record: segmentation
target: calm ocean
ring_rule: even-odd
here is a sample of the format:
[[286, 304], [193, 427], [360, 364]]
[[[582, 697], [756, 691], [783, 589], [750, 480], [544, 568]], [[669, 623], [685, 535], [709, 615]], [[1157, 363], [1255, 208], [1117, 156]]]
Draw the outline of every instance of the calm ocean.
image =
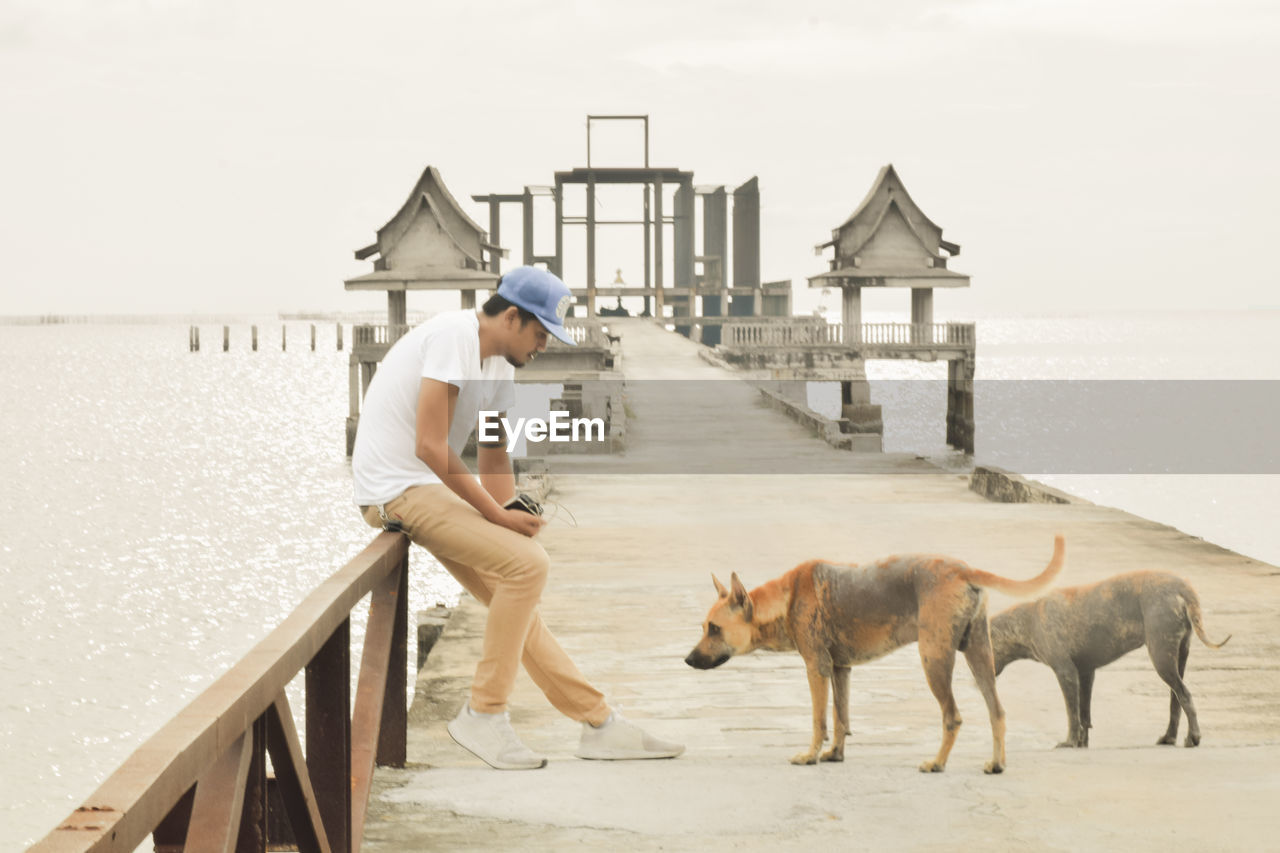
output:
[[[336, 351], [332, 324], [321, 324], [317, 352], [309, 351], [306, 323], [289, 323], [290, 351], [279, 351], [279, 321], [263, 320], [260, 352], [250, 352], [247, 326], [233, 327], [231, 353], [222, 353], [219, 327], [204, 326], [204, 352], [187, 353], [187, 325], [0, 326], [0, 584], [0, 669], [5, 687], [0, 702], [0, 850], [26, 845], [46, 833], [141, 742], [266, 634], [318, 583], [351, 558], [371, 537], [350, 504], [350, 473], [343, 442], [347, 406], [347, 353]], [[1280, 312], [1206, 314], [979, 320], [978, 379], [1280, 379]], [[1036, 478], [1098, 503], [1120, 507], [1271, 563], [1280, 563], [1280, 533], [1273, 520], [1280, 503], [1280, 475], [1078, 475]], [[922, 427], [895, 401], [875, 400], [885, 405], [885, 450], [916, 452], [956, 464], [945, 451], [940, 416]], [[410, 608], [456, 601], [457, 587], [415, 548]], [[945, 379], [945, 365], [871, 363], [871, 379]], [[829, 388], [813, 388], [814, 408], [829, 405]], [[979, 462], [984, 424], [978, 408]]]

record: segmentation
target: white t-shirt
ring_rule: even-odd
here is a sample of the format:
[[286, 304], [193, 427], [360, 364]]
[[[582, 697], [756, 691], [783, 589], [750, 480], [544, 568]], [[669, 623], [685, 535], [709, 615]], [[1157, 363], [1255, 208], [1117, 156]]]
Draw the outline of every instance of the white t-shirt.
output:
[[449, 448], [460, 454], [475, 427], [480, 410], [507, 411], [514, 403], [514, 367], [498, 355], [481, 360], [478, 334], [479, 318], [475, 310], [465, 309], [441, 314], [411, 330], [391, 347], [376, 371], [365, 396], [352, 455], [355, 503], [360, 506], [381, 505], [395, 498], [412, 486], [440, 483], [439, 477], [415, 454], [417, 402], [422, 378], [439, 380], [460, 388], [448, 437]]

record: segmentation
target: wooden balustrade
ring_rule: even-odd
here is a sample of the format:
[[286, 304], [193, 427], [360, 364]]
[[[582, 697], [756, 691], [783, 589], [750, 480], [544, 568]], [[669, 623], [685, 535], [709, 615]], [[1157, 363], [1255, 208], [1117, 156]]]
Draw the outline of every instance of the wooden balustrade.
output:
[[[408, 539], [401, 534], [384, 532], [345, 566], [316, 588], [279, 626], [138, 749], [81, 805], [32, 849], [39, 852], [133, 851], [152, 834], [157, 851], [267, 849], [270, 818], [265, 763], [269, 754], [283, 810], [298, 850], [331, 853], [359, 851], [374, 765], [403, 766], [406, 752]], [[354, 706], [350, 702], [350, 612], [368, 594], [370, 606]], [[305, 668], [305, 756], [284, 689]]]

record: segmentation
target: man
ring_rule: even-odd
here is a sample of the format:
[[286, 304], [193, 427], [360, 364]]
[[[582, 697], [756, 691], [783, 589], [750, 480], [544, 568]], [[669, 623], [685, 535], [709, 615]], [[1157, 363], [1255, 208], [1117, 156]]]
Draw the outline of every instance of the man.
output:
[[482, 654], [468, 700], [447, 728], [455, 741], [497, 769], [536, 769], [547, 761], [524, 746], [512, 729], [505, 709], [520, 661], [557, 710], [584, 724], [577, 757], [599, 759], [667, 758], [681, 754], [683, 746], [656, 740], [616, 713], [584, 677], [544, 625], [536, 609], [549, 570], [549, 557], [535, 538], [545, 522], [537, 515], [504, 506], [515, 495], [514, 475], [504, 439], [477, 448], [478, 480], [458, 458], [482, 410], [503, 412], [514, 403], [514, 369], [526, 365], [547, 347], [548, 333], [573, 346], [562, 322], [573, 299], [567, 286], [552, 273], [533, 267], [518, 267], [501, 278], [497, 292], [478, 312], [467, 309], [442, 314], [410, 331], [391, 348], [376, 373], [365, 398], [352, 457], [356, 502], [370, 526], [396, 526], [432, 553], [466, 590], [488, 607]]

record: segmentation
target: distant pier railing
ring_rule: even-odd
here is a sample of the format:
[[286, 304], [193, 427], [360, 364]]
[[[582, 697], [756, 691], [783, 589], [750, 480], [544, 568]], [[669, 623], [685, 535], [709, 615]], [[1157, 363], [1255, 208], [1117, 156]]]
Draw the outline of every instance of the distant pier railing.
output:
[[[404, 766], [406, 754], [408, 540], [402, 534], [384, 532], [345, 566], [316, 588], [277, 628], [139, 748], [80, 806], [34, 847], [32, 851], [134, 851], [152, 834], [156, 851], [280, 849], [281, 840], [304, 852], [343, 853], [359, 851], [374, 766]], [[353, 709], [351, 701], [350, 612], [368, 594], [370, 607]], [[305, 756], [284, 689], [305, 668]], [[279, 826], [284, 817], [293, 839], [270, 838], [268, 826]], [[274, 796], [268, 798], [267, 755], [274, 771]]]
[[[366, 363], [381, 361], [392, 344], [414, 327], [408, 325], [362, 324], [353, 327], [353, 361]], [[591, 318], [570, 318], [565, 321], [565, 328], [578, 346], [597, 347], [608, 347], [608, 341], [600, 320]], [[548, 343], [549, 348], [565, 346], [552, 337]]]
[[[600, 319], [580, 318], [570, 318], [565, 320], [565, 329], [578, 346], [599, 347], [607, 347], [608, 343], [603, 323]], [[561, 346], [559, 342], [552, 338], [548, 345]]]
[[367, 324], [353, 326], [353, 343], [356, 348], [388, 347], [405, 334], [412, 327], [407, 325]]
[[871, 323], [847, 327], [842, 324], [816, 319], [812, 322], [735, 322], [722, 325], [722, 345], [730, 347], [780, 347], [813, 346], [848, 347], [868, 351], [883, 349], [898, 349], [973, 348], [975, 339], [975, 326], [971, 323], [914, 324], [910, 323]]

